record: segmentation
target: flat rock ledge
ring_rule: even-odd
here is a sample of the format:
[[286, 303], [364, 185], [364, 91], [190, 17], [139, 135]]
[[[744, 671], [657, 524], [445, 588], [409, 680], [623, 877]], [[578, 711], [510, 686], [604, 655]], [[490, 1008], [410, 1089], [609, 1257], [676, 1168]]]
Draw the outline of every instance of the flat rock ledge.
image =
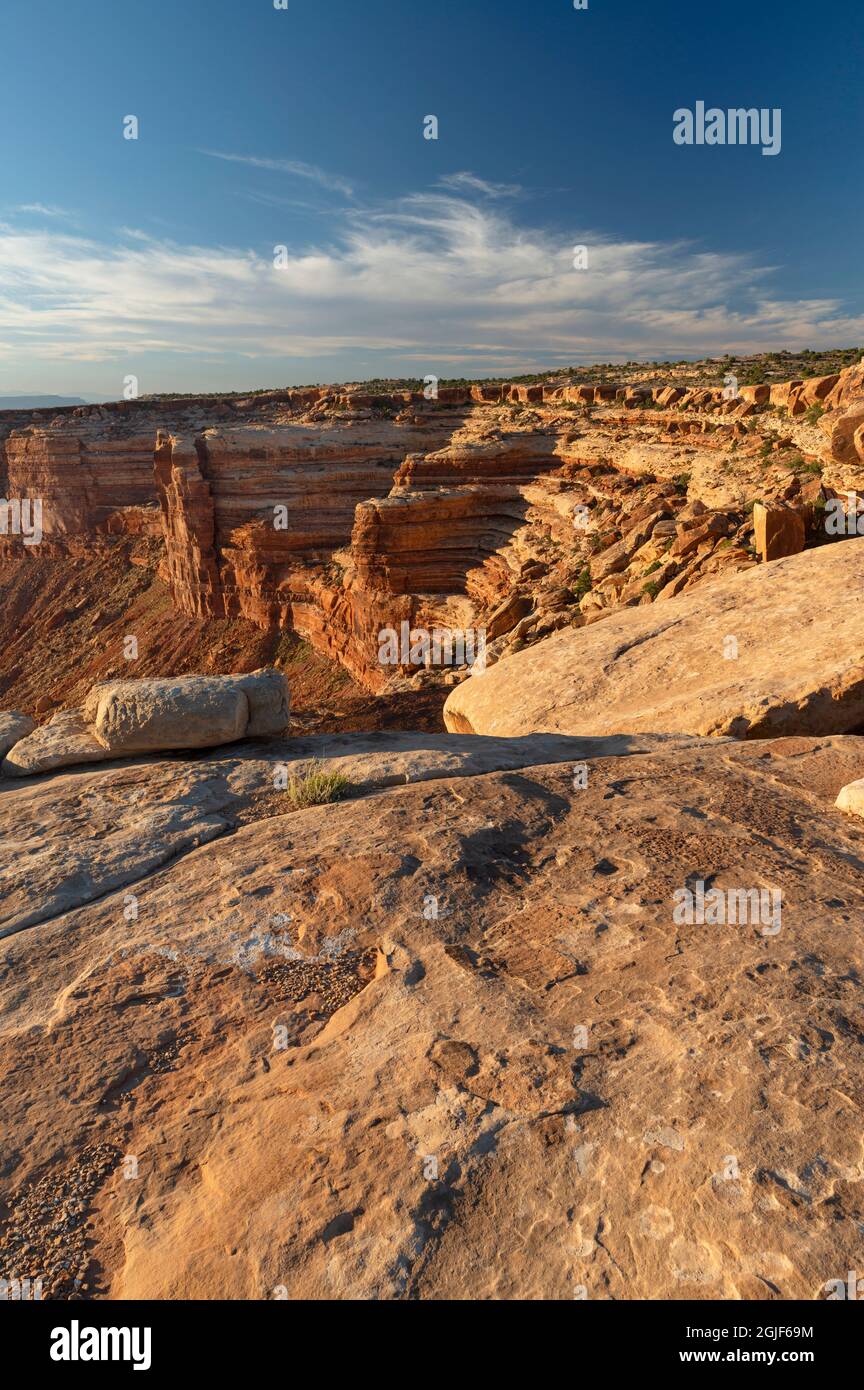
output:
[[[16, 847], [0, 867], [4, 970], [0, 971], [0, 1110], [8, 1133], [0, 1265], [13, 1276], [43, 1272], [47, 1299], [68, 1298], [82, 1277], [100, 1298], [357, 1300], [818, 1299], [860, 1265], [862, 1208], [864, 824], [835, 810], [838, 793], [864, 770], [864, 739], [853, 735], [754, 742], [713, 739], [495, 739], [426, 735], [244, 744], [193, 758], [144, 758], [7, 783], [0, 794], [0, 827]], [[348, 800], [296, 810], [273, 785], [274, 762], [322, 756], [344, 769], [356, 789]], [[712, 922], [698, 906], [709, 878], [726, 916]], [[67, 1226], [63, 1193], [80, 1193], [85, 1220]], [[140, 1156], [139, 1177], [127, 1180], [126, 1154]]]

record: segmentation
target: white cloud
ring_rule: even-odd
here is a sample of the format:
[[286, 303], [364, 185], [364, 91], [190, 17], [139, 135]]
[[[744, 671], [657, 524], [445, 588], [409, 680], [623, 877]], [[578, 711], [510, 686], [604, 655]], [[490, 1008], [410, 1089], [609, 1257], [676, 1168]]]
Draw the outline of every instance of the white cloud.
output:
[[269, 158], [205, 150], [199, 152], [211, 158], [286, 174], [314, 182], [326, 189], [351, 197], [353, 193], [352, 185], [340, 176], [329, 173], [316, 166], [300, 161]]
[[324, 215], [332, 215], [333, 207], [322, 202], [315, 202], [298, 198], [284, 197], [259, 191], [246, 191], [236, 190], [234, 196], [257, 203], [263, 206], [274, 208], [284, 207], [307, 212]]
[[12, 211], [17, 214], [34, 215], [52, 218], [71, 219], [74, 215], [66, 209], [37, 202], [17, 205]]
[[503, 184], [483, 179], [468, 171], [462, 171], [440, 177], [438, 181], [439, 186], [458, 193], [478, 193], [493, 198], [518, 196], [524, 191], [519, 184]]
[[[618, 240], [579, 228], [565, 237], [518, 225], [499, 209], [439, 192], [413, 195], [390, 207], [349, 214], [335, 243], [291, 252], [285, 269], [274, 269], [272, 249], [182, 245], [129, 230], [112, 246], [46, 227], [31, 232], [0, 225], [0, 359], [45, 380], [45, 363], [133, 363], [146, 355], [157, 354], [161, 384], [183, 390], [196, 359], [294, 361], [301, 380], [304, 360], [332, 363], [331, 379], [353, 379], [362, 351], [421, 376], [424, 370], [470, 375], [588, 361], [810, 346], [853, 345], [864, 341], [864, 316], [850, 314], [837, 299], [785, 300], [765, 289], [772, 272], [742, 256], [702, 251], [687, 245]], [[588, 246], [588, 270], [572, 268], [575, 244]]]

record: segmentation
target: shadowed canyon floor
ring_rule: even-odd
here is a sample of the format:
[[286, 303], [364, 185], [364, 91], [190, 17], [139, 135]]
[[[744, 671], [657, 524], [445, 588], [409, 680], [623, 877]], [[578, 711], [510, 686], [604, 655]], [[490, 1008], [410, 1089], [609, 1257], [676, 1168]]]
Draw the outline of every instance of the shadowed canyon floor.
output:
[[[162, 543], [88, 543], [76, 557], [63, 545], [52, 555], [8, 555], [0, 561], [0, 649], [0, 706], [44, 717], [79, 703], [93, 684], [113, 677], [133, 675], [139, 677], [250, 670], [276, 663], [291, 680], [292, 726], [297, 732], [415, 728], [444, 730], [441, 712], [447, 693], [446, 687], [374, 696], [346, 671], [291, 632], [263, 631], [245, 618], [199, 618], [176, 611], [169, 589], [156, 573]], [[135, 634], [139, 653], [133, 668], [122, 654], [126, 634]]]

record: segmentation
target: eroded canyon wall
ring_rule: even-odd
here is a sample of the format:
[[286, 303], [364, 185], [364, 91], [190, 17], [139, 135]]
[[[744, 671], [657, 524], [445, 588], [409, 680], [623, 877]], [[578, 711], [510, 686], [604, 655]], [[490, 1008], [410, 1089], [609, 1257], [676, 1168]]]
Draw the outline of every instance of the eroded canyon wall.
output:
[[[396, 680], [422, 680], [430, 674], [380, 665], [379, 632], [401, 625], [489, 628], [491, 660], [564, 626], [596, 621], [613, 609], [667, 598], [712, 576], [756, 564], [768, 533], [787, 546], [809, 543], [827, 498], [864, 483], [864, 363], [832, 376], [742, 389], [730, 400], [720, 388], [488, 385], [441, 391], [436, 401], [408, 391], [375, 396], [355, 389], [318, 388], [234, 397], [200, 397], [8, 414], [0, 420], [0, 472], [4, 496], [42, 498], [46, 547], [110, 546], [112, 537], [160, 536], [164, 549], [160, 569], [179, 611], [196, 619], [247, 619], [265, 631], [293, 629], [376, 692]], [[769, 522], [753, 529], [756, 503], [770, 511]], [[15, 541], [0, 536], [0, 554]]]

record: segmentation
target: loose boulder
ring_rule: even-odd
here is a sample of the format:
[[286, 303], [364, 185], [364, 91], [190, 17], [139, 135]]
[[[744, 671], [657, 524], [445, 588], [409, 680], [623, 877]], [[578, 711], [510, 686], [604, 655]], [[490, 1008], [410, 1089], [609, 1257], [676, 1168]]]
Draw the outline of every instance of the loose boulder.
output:
[[840, 414], [832, 413], [820, 419], [820, 426], [829, 438], [830, 459], [836, 463], [854, 465], [863, 461], [859, 444], [856, 437], [864, 424], [864, 397], [854, 401]]
[[0, 711], [0, 758], [5, 757], [9, 750], [18, 742], [33, 731], [35, 723], [29, 716], [13, 711]]
[[225, 680], [236, 684], [245, 695], [249, 706], [249, 719], [244, 734], [247, 738], [279, 735], [287, 728], [289, 720], [290, 697], [287, 679], [275, 668], [265, 668], [246, 675], [224, 677]]
[[860, 817], [864, 817], [864, 779], [859, 779], [843, 786], [836, 800], [836, 808], [842, 811]]
[[57, 767], [104, 761], [112, 755], [95, 737], [91, 727], [87, 725], [80, 709], [59, 712], [43, 725], [15, 744], [3, 760], [0, 770], [6, 776], [15, 777], [35, 775]]
[[272, 668], [252, 673], [228, 676], [203, 676], [103, 682], [93, 687], [80, 710], [64, 711], [13, 745], [3, 762], [1, 771], [8, 776], [25, 776], [59, 767], [157, 751], [212, 747], [246, 738], [282, 733], [288, 722], [289, 695], [286, 677]]
[[486, 637], [489, 642], [511, 631], [519, 622], [533, 611], [534, 603], [530, 596], [514, 592], [506, 597], [495, 607], [486, 620]]
[[123, 681], [94, 687], [84, 704], [84, 719], [92, 725], [95, 738], [106, 749], [119, 754], [145, 752], [156, 749], [206, 747], [234, 741], [242, 737], [249, 723], [249, 704], [246, 694], [237, 684], [210, 677], [188, 677], [174, 680]]
[[805, 525], [801, 513], [794, 508], [777, 504], [770, 507], [758, 501], [753, 508], [754, 540], [756, 549], [762, 561], [771, 561], [801, 552], [805, 545]]

